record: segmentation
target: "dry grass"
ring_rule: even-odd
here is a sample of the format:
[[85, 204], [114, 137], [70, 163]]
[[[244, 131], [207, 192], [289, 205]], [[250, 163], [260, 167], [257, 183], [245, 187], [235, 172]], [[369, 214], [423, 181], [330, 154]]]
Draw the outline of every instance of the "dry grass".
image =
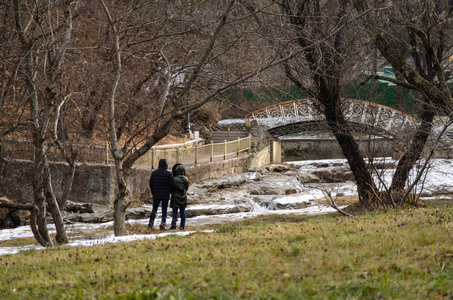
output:
[[[334, 197], [334, 200], [337, 205], [341, 206], [346, 205], [350, 205], [359, 203], [358, 201], [358, 197], [357, 195], [354, 195], [350, 196], [344, 196]], [[317, 202], [317, 203], [325, 205], [330, 206], [330, 202], [331, 200], [326, 197], [315, 201]]]
[[[420, 208], [364, 214], [351, 218], [334, 214], [323, 216], [265, 216], [241, 222], [218, 225], [215, 233], [199, 233], [184, 237], [174, 236], [152, 240], [84, 247], [59, 247], [51, 249], [28, 251], [13, 255], [0, 257], [0, 298], [16, 299], [150, 299], [158, 297], [164, 299], [208, 299], [254, 298], [289, 299], [297, 298], [314, 299], [428, 299], [450, 299], [453, 295], [453, 208], [452, 202], [441, 207], [434, 204]], [[147, 230], [141, 225], [128, 227], [128, 230], [139, 233]]]

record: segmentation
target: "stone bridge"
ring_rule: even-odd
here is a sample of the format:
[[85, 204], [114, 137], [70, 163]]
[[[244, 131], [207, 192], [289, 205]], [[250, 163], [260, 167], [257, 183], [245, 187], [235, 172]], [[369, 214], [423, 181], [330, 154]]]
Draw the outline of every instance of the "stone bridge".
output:
[[[267, 127], [269, 133], [277, 137], [299, 132], [316, 130], [317, 129], [325, 129], [327, 124], [323, 113], [318, 109], [318, 105], [314, 99], [302, 99], [276, 104], [256, 111], [246, 116], [246, 123], [249, 127], [252, 121], [256, 120], [259, 125], [263, 125]], [[351, 130], [386, 137], [395, 137], [401, 129], [412, 128], [415, 126], [415, 120], [410, 116], [392, 108], [374, 103], [365, 101], [343, 98], [342, 105], [343, 112]]]

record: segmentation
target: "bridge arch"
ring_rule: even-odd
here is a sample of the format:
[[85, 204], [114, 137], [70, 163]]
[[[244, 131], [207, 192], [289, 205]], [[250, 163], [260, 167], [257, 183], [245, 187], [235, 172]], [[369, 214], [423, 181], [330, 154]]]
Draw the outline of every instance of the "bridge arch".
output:
[[[263, 125], [268, 128], [268, 132], [275, 136], [281, 136], [297, 132], [310, 131], [317, 129], [327, 129], [327, 126], [324, 115], [317, 107], [316, 99], [301, 99], [299, 100], [289, 101], [272, 105], [248, 114], [245, 118], [247, 126], [250, 126], [252, 121], [256, 120], [259, 125]], [[351, 130], [360, 132], [364, 132], [379, 136], [392, 137], [397, 135], [400, 130], [407, 128], [411, 128], [415, 126], [415, 121], [412, 117], [397, 110], [386, 106], [370, 102], [346, 98], [342, 98], [342, 105], [343, 112]]]

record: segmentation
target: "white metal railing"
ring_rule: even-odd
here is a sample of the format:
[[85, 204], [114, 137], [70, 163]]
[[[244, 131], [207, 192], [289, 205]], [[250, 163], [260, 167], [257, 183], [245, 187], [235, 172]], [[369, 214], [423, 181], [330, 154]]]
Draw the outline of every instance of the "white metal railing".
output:
[[[361, 124], [384, 130], [392, 133], [396, 135], [398, 131], [406, 127], [415, 127], [415, 121], [411, 116], [403, 113], [392, 108], [371, 102], [345, 98], [341, 100], [344, 116], [348, 122]], [[315, 109], [316, 105], [314, 99], [301, 99], [299, 100], [289, 101], [272, 105], [248, 114], [245, 119], [247, 126], [250, 126], [252, 120], [256, 120], [260, 124], [272, 128], [293, 123], [313, 121], [325, 122], [325, 115]]]

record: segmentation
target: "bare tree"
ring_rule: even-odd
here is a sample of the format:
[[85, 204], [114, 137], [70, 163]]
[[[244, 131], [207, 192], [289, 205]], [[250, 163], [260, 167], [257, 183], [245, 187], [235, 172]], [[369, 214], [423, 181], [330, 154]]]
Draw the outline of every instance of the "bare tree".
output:
[[[37, 213], [37, 231], [33, 231], [38, 241], [45, 246], [53, 245], [47, 229], [46, 215], [48, 207], [56, 227], [56, 243], [67, 243], [68, 239], [57, 199], [52, 184], [50, 165], [47, 152], [52, 145], [56, 144], [71, 164], [71, 173], [74, 174], [75, 162], [74, 164], [75, 154], [67, 151], [57, 135], [59, 125], [61, 108], [70, 95], [62, 93], [61, 84], [61, 66], [72, 34], [73, 7], [77, 5], [76, 1], [68, 0], [56, 3], [44, 2], [32, 2], [13, 0], [5, 8], [5, 12], [14, 16], [14, 23], [12, 41], [17, 42], [15, 56], [7, 61], [18, 76], [12, 77], [13, 85], [20, 87], [19, 91], [24, 95], [25, 106], [20, 103], [13, 108], [25, 110], [29, 115], [29, 136], [33, 141], [34, 150], [33, 191]], [[64, 205], [64, 199], [59, 204]], [[11, 102], [14, 106], [14, 97]], [[67, 193], [63, 197], [67, 197]]]
[[337, 140], [347, 160], [357, 182], [359, 198], [362, 205], [372, 208], [375, 204], [374, 198], [379, 194], [377, 188], [356, 142], [350, 130], [343, 114], [342, 101], [342, 88], [348, 81], [357, 80], [356, 63], [359, 59], [363, 48], [362, 32], [356, 28], [353, 20], [358, 17], [353, 8], [352, 1], [334, 1], [312, 0], [299, 1], [283, 0], [281, 1], [273, 1], [280, 9], [280, 15], [284, 18], [285, 42], [290, 41], [292, 49], [305, 49], [302, 54], [291, 60], [286, 61], [283, 65], [288, 79], [297, 86], [307, 91], [317, 100], [319, 105], [318, 109], [325, 115], [328, 126]]
[[[446, 60], [449, 56], [451, 45], [449, 18], [452, 10], [449, 1], [378, 1], [372, 2], [311, 0], [301, 1], [282, 0], [273, 2], [281, 9], [281, 14], [288, 21], [283, 25], [287, 33], [285, 42], [290, 42], [295, 49], [303, 47], [307, 50], [301, 55], [283, 64], [287, 77], [296, 85], [307, 91], [318, 100], [319, 108], [324, 114], [330, 129], [338, 141], [355, 177], [357, 183], [360, 202], [363, 206], [370, 208], [382, 205], [400, 206], [409, 195], [404, 190], [411, 170], [420, 157], [432, 130], [434, 116], [440, 112], [451, 114], [452, 101], [447, 83]], [[363, 53], [366, 33], [370, 33], [378, 49], [405, 81], [394, 80], [399, 86], [416, 90], [420, 95], [419, 109], [421, 122], [411, 140], [410, 145], [399, 162], [390, 187], [383, 192], [379, 191], [352, 135], [342, 113], [341, 100], [342, 88], [348, 79], [357, 80], [358, 68], [370, 63], [365, 59], [374, 56], [368, 53]], [[313, 41], [322, 41], [318, 45]], [[307, 47], [310, 43], [316, 46]]]
[[[379, 50], [393, 67], [395, 71], [403, 77], [404, 81], [397, 78], [396, 84], [411, 88], [419, 93], [420, 125], [415, 132], [411, 142], [399, 162], [390, 187], [390, 196], [396, 193], [408, 195], [401, 191], [405, 188], [410, 172], [415, 164], [420, 158], [427, 142], [432, 132], [434, 116], [438, 114], [447, 116], [451, 119], [453, 104], [448, 83], [449, 60], [453, 43], [451, 34], [452, 30], [450, 19], [453, 13], [453, 7], [450, 1], [415, 1], [393, 1], [390, 6], [377, 5], [375, 9], [380, 10], [380, 19], [367, 18], [365, 24], [374, 39]], [[360, 9], [369, 9], [369, 7], [360, 7]], [[405, 201], [404, 197], [401, 201]]]
[[[217, 3], [201, 2], [196, 7], [189, 3], [167, 6], [159, 3], [157, 8], [155, 1], [135, 1], [114, 10], [105, 0], [99, 0], [110, 26], [110, 34], [114, 64], [112, 81], [109, 96], [109, 123], [111, 151], [115, 162], [118, 191], [114, 201], [114, 235], [124, 235], [124, 215], [129, 204], [128, 175], [134, 163], [154, 145], [168, 134], [177, 120], [211, 100], [228, 89], [242, 83], [263, 71], [277, 64], [278, 51], [258, 50], [266, 58], [259, 63], [252, 64], [244, 55], [250, 53], [244, 49], [250, 47], [250, 42], [245, 37], [246, 32], [253, 33], [247, 22], [255, 22], [252, 13], [235, 0], [221, 1]], [[120, 117], [121, 112], [131, 113], [135, 118], [133, 126], [126, 126], [129, 122], [127, 116]], [[139, 57], [141, 66], [145, 60], [150, 67], [137, 68], [133, 60]], [[132, 66], [141, 73], [141, 78], [130, 71]], [[140, 100], [140, 93], [148, 96]], [[154, 14], [155, 10], [159, 10], [161, 14]], [[143, 112], [148, 113], [145, 118]]]

